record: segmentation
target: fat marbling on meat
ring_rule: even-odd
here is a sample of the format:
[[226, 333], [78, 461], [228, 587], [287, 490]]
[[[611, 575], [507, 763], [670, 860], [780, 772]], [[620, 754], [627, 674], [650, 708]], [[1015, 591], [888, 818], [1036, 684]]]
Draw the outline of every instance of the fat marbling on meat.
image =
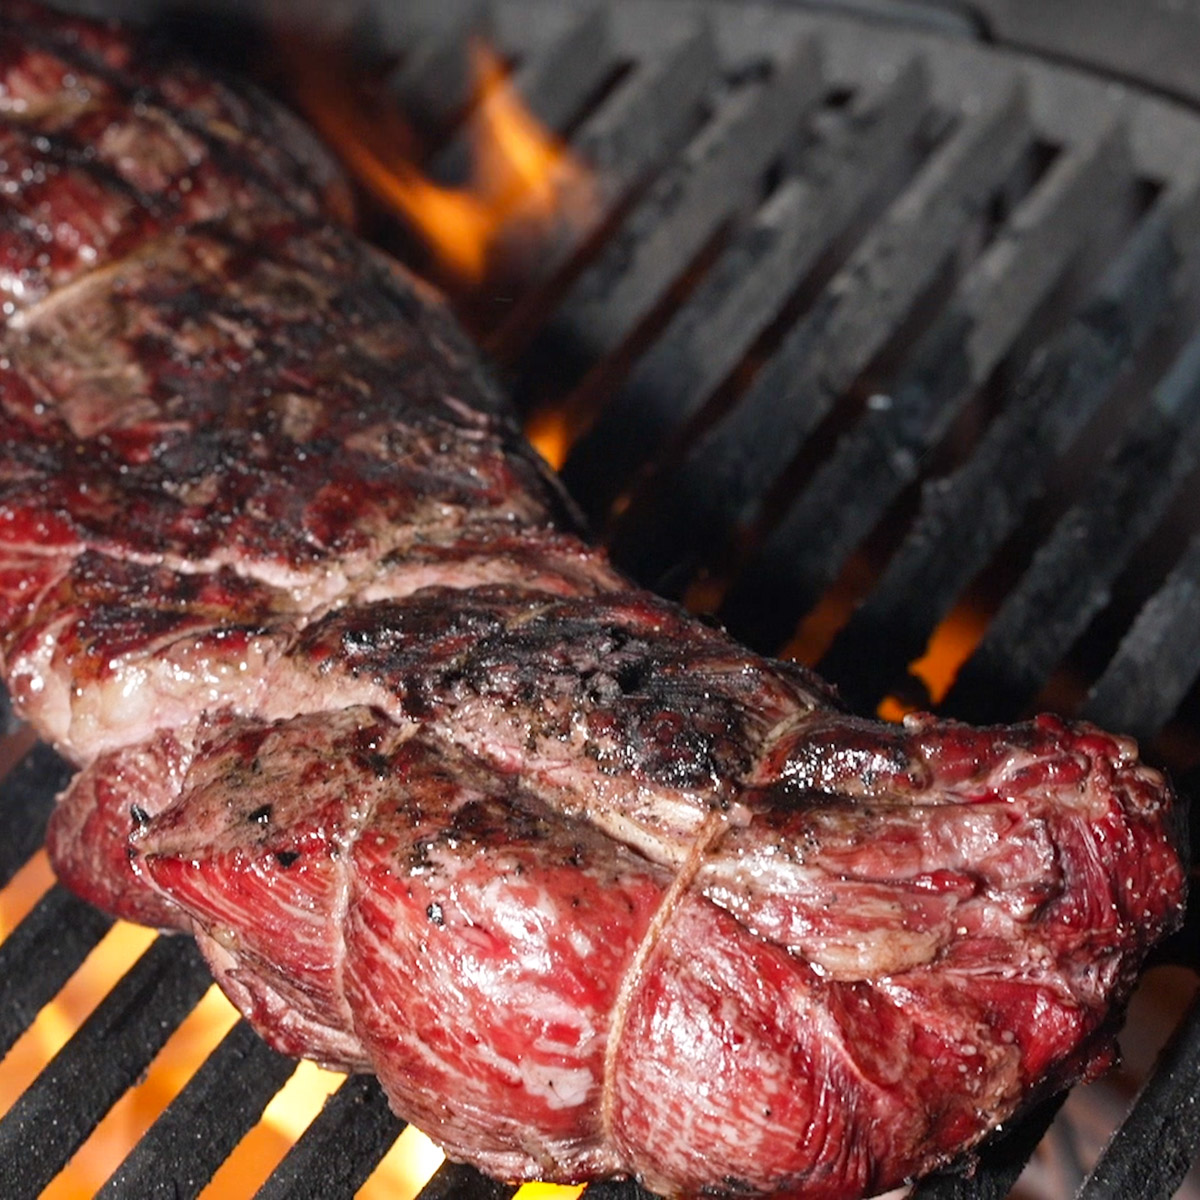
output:
[[1128, 740], [1054, 718], [979, 730], [922, 716], [893, 727], [851, 717], [808, 671], [754, 655], [680, 609], [634, 588], [580, 537], [567, 502], [437, 297], [346, 229], [346, 187], [303, 128], [263, 98], [144, 49], [124, 32], [16, 2], [0, 12], [0, 289], [5, 320], [0, 365], [0, 661], [16, 707], [80, 769], [50, 821], [50, 854], [66, 884], [118, 915], [195, 935], [228, 997], [278, 1049], [378, 1075], [393, 1105], [460, 1157], [502, 1177], [577, 1180], [629, 1174], [668, 1194], [861, 1197], [952, 1159], [1037, 1096], [1101, 1069], [1146, 950], [1178, 921], [1186, 888], [1171, 790]]

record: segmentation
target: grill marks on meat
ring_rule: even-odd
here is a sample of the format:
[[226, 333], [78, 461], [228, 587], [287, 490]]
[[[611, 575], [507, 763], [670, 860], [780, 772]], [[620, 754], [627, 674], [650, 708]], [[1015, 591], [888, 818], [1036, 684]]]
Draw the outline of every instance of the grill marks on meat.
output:
[[289, 224], [268, 229], [253, 247], [209, 227], [171, 235], [143, 254], [83, 280], [8, 332], [4, 434], [16, 447], [7, 468], [16, 513], [6, 538], [69, 550], [83, 542], [112, 554], [199, 570], [226, 564], [284, 586], [329, 591], [341, 580], [329, 574], [365, 568], [416, 532], [458, 527], [467, 519], [544, 523], [551, 494], [507, 417], [467, 407], [493, 401], [443, 312], [411, 283], [340, 231]]
[[6, 319], [24, 311], [55, 289], [142, 248], [164, 232], [206, 219], [223, 218], [250, 229], [264, 216], [345, 214], [349, 205], [346, 189], [309, 133], [282, 109], [250, 91], [228, 87], [184, 61], [163, 62], [162, 47], [142, 47], [91, 22], [55, 16], [24, 0], [10, 0], [0, 14], [0, 156], [4, 161], [6, 218], [0, 231], [0, 294]]
[[[304, 710], [313, 702], [299, 697], [306, 692], [328, 683], [294, 660], [274, 683], [267, 668], [294, 643], [298, 630], [335, 605], [375, 604], [462, 579], [463, 586], [525, 583], [548, 596], [589, 594], [611, 584], [613, 574], [600, 557], [567, 538], [549, 535], [531, 541], [506, 527], [481, 524], [470, 533], [439, 541], [427, 540], [388, 555], [327, 605], [310, 612], [303, 609], [305, 595], [221, 568], [209, 573], [190, 573], [118, 559], [91, 550], [56, 566], [67, 573], [22, 612], [2, 638], [9, 688], [44, 734], [81, 761], [126, 742], [130, 727], [154, 728], [187, 723], [204, 710], [230, 707], [249, 712], [267, 703], [263, 697], [275, 686], [285, 689], [275, 700], [274, 714]], [[16, 551], [9, 562], [9, 601], [25, 598], [33, 573]]]
[[1098, 1069], [1145, 950], [1179, 919], [1184, 888], [1168, 788], [1125, 740], [1052, 720], [982, 731], [920, 717], [896, 728], [850, 718], [807, 671], [755, 656], [673, 606], [633, 589], [574, 534], [571, 511], [436, 297], [331, 222], [344, 206], [336, 174], [297, 126], [261, 99], [139, 54], [122, 34], [15, 2], [0, 17], [0, 144], [17, 169], [0, 222], [0, 661], [17, 706], [83, 767], [53, 813], [47, 842], [63, 881], [117, 914], [194, 933], [227, 995], [280, 1050], [378, 1074], [395, 1106], [460, 1156], [507, 1178], [633, 1175], [670, 1194], [861, 1196], [948, 1160], [1037, 1094]]
[[626, 789], [630, 775], [652, 787], [713, 796], [750, 775], [760, 744], [781, 725], [807, 717], [821, 694], [806, 673], [747, 654], [725, 637], [644, 592], [616, 591], [567, 599], [498, 585], [467, 590], [427, 589], [404, 600], [335, 611], [300, 635], [294, 659], [299, 668], [333, 680], [389, 710], [441, 727], [477, 752], [525, 772], [566, 770]]
[[[804, 671], [747, 655], [724, 636], [645, 593], [607, 591], [569, 597], [509, 584], [421, 588], [405, 598], [336, 608], [296, 633], [296, 617], [256, 626], [245, 623], [245, 607], [221, 626], [212, 607], [200, 612], [198, 577], [185, 577], [178, 611], [160, 614], [149, 592], [145, 612], [132, 614], [133, 628], [149, 635], [161, 615], [168, 638], [145, 640], [114, 675], [103, 668], [95, 679], [78, 666], [98, 657], [81, 631], [60, 635], [41, 696], [76, 690], [64, 703], [75, 742], [118, 741], [131, 725], [154, 728], [149, 713], [180, 735], [206, 712], [227, 707], [268, 720], [368, 703], [406, 731], [422, 727], [511, 773], [565, 814], [580, 815], [662, 863], [680, 864], [709, 812], [733, 807], [741, 782], [757, 778], [755, 749], [804, 721], [816, 702]], [[76, 605], [62, 619], [67, 623], [81, 607], [94, 616], [83, 623], [83, 634], [122, 632], [121, 642], [104, 641], [106, 654], [129, 642], [115, 612], [98, 631], [95, 616], [112, 610]], [[562, 589], [584, 576], [585, 555], [575, 576], [564, 570]], [[110, 770], [103, 756], [92, 771]]]

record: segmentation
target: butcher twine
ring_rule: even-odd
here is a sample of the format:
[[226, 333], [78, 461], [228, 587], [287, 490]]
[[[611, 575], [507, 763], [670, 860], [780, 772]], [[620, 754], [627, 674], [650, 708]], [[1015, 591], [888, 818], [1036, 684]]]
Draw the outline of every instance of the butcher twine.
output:
[[642, 978], [646, 964], [675, 912], [683, 893], [690, 887], [708, 851], [729, 826], [730, 818], [728, 812], [718, 811], [712, 813], [701, 826], [691, 849], [661, 901], [630, 961], [616, 997], [605, 1052], [603, 1086], [601, 1100], [601, 1121], [606, 1143], [613, 1145], [616, 1058], [623, 1035], [629, 1009]]

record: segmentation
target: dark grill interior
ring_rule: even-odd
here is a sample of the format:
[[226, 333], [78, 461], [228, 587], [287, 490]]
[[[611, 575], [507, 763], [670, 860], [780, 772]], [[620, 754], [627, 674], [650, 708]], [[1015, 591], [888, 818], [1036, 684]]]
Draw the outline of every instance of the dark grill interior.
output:
[[[712, 613], [755, 649], [792, 652], [817, 666], [862, 711], [931, 707], [975, 721], [1010, 720], [1044, 705], [1135, 734], [1187, 791], [1200, 759], [1200, 523], [1194, 510], [1200, 442], [1200, 345], [1194, 251], [1200, 211], [1200, 114], [1147, 92], [940, 33], [766, 6], [645, 2], [609, 6], [506, 0], [490, 5], [381, 7], [350, 30], [368, 72], [416, 123], [434, 175], [461, 170], [472, 110], [463, 53], [468, 29], [497, 45], [529, 107], [597, 172], [592, 208], [523, 266], [504, 262], [495, 285], [458, 303], [537, 429], [557, 420], [571, 437], [563, 475], [623, 567], [654, 588]], [[189, 942], [159, 938], [0, 1122], [0, 1188], [7, 1197], [38, 1194], [208, 989], [209, 975]], [[239, 1023], [141, 1141], [103, 1191], [103, 1196], [197, 1195], [294, 1069]], [[1090, 1198], [1174, 1195], [1200, 1148], [1200, 1011], [1193, 1002], [1155, 1073], [1078, 1194]], [[401, 1129], [372, 1080], [347, 1079], [258, 1194], [270, 1198], [353, 1195]], [[0, 946], [0, 1052], [6, 1052], [109, 928], [109, 920], [54, 886]], [[38, 848], [52, 799], [69, 772], [45, 746], [28, 749], [10, 720], [0, 833], [0, 884]], [[947, 1173], [914, 1189], [919, 1198], [1005, 1196], [1062, 1102], [1054, 1098], [981, 1153], [973, 1174]], [[517, 1190], [445, 1164], [420, 1197], [506, 1197]], [[1162, 962], [1200, 971], [1195, 917], [1161, 954]], [[377, 238], [427, 269], [423, 249], [377, 213], [367, 223]], [[590, 1186], [590, 1200], [645, 1195], [633, 1183]], [[944, 648], [941, 676], [911, 665], [931, 646]]]

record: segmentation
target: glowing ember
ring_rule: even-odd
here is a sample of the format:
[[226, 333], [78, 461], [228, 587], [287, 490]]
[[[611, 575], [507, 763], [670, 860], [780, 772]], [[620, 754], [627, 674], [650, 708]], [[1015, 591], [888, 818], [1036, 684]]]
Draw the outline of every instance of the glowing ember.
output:
[[[214, 985], [169, 1039], [140, 1082], [121, 1097], [43, 1194], [44, 1200], [85, 1200], [96, 1192], [234, 1025], [238, 1014]], [[5, 1058], [0, 1076], [0, 1116], [7, 1111], [156, 937], [155, 932], [117, 921], [52, 1002], [46, 1005]], [[303, 1062], [287, 1084], [274, 1097], [261, 1118], [206, 1187], [203, 1197], [252, 1197], [345, 1077]], [[358, 1193], [360, 1200], [412, 1200], [444, 1161], [441, 1151], [415, 1128], [404, 1132]], [[0, 941], [7, 937], [55, 882], [45, 851], [39, 850], [0, 893]], [[573, 1200], [583, 1189], [528, 1184], [517, 1193], [521, 1200]]]
[[[139, 1084], [124, 1094], [95, 1128], [64, 1169], [43, 1192], [43, 1200], [78, 1200], [94, 1195], [171, 1100], [180, 1092], [204, 1057], [211, 1052], [236, 1021], [237, 1013], [214, 985], [172, 1035]], [[117, 956], [113, 948], [103, 943], [93, 952], [99, 965]], [[66, 990], [46, 1011], [63, 1007]], [[146, 935], [146, 931], [136, 929], [135, 934]]]

